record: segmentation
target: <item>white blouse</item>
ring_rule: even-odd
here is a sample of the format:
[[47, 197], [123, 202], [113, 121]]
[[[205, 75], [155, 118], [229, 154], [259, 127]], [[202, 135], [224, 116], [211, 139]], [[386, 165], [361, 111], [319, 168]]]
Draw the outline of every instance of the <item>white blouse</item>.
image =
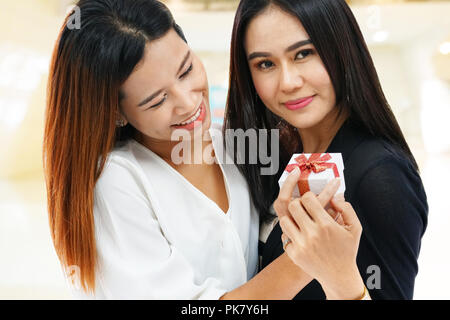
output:
[[247, 184], [227, 153], [224, 162], [221, 126], [213, 125], [210, 130], [214, 149], [223, 173], [230, 208], [226, 214], [210, 199], [191, 184], [179, 173], [153, 152], [134, 140], [130, 140], [110, 153], [105, 167], [95, 187], [94, 216], [98, 263], [95, 295], [88, 295], [73, 286], [75, 298], [94, 299], [219, 299], [223, 294], [240, 286], [253, 277], [258, 269], [258, 249], [259, 217], [251, 201]]

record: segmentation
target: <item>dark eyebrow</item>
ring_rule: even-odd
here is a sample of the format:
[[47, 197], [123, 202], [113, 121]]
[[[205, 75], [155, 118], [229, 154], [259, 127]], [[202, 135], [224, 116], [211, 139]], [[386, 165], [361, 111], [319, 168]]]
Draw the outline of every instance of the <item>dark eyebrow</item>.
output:
[[309, 39], [305, 40], [303, 40], [296, 43], [290, 46], [286, 49], [286, 52], [288, 52], [296, 49], [308, 44], [310, 44], [313, 42]]
[[[138, 107], [140, 107], [146, 104], [152, 100], [162, 92], [163, 90], [161, 89], [151, 95], [138, 104]], [[189, 59], [190, 55], [190, 51], [188, 51], [186, 55], [185, 55], [179, 68], [177, 72], [177, 74], [180, 73], [186, 62]]]
[[184, 66], [187, 60], [189, 59], [190, 55], [190, 53], [192, 52], [188, 51], [183, 60], [177, 72], [177, 74], [180, 73], [180, 72]]
[[271, 56], [271, 54], [267, 52], [255, 52], [251, 53], [248, 57], [248, 59], [249, 61], [256, 58], [263, 57], [267, 57]]
[[[296, 43], [288, 47], [285, 51], [285, 52], [289, 52], [305, 45], [310, 44], [313, 42], [309, 39], [305, 40], [303, 40]], [[263, 57], [268, 57], [272, 55], [268, 52], [252, 52], [248, 57], [248, 59], [249, 61], [256, 58]]]
[[146, 104], [152, 100], [162, 92], [164, 90], [160, 89], [162, 90], [159, 90], [143, 100], [143, 101], [138, 104], [138, 107], [140, 107]]

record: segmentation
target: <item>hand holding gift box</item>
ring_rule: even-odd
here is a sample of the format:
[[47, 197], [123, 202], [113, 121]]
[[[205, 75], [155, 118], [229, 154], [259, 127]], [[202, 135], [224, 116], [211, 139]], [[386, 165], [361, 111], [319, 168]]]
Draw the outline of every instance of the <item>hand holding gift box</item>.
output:
[[343, 160], [341, 153], [316, 153], [312, 154], [294, 154], [288, 164], [279, 181], [280, 188], [281, 187], [291, 171], [298, 167], [301, 173], [297, 186], [294, 190], [293, 197], [299, 197], [309, 191], [311, 191], [317, 195], [324, 189], [328, 182], [336, 178], [340, 178], [340, 185], [336, 194], [345, 193], [344, 168]]

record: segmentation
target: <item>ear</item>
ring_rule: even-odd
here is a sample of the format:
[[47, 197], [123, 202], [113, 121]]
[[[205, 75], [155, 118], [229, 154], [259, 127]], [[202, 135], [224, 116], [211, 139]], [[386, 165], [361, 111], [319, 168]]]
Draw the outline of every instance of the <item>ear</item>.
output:
[[116, 111], [116, 126], [119, 127], [123, 127], [127, 125], [128, 123], [128, 122], [125, 117], [122, 113], [123, 112], [118, 111], [117, 113]]

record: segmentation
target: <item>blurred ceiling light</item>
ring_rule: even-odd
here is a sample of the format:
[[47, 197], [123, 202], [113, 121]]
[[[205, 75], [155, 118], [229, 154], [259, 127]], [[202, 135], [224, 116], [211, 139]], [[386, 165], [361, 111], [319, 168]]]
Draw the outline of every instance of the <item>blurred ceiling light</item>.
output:
[[389, 32], [385, 31], [378, 31], [372, 36], [373, 41], [380, 43], [385, 41], [387, 40], [389, 36]]
[[11, 129], [20, 126], [27, 113], [31, 96], [40, 84], [42, 77], [48, 70], [49, 58], [28, 49], [23, 48], [19, 48], [10, 44], [2, 44], [0, 47], [0, 55], [1, 59], [0, 68], [0, 123]]
[[442, 53], [444, 55], [450, 54], [450, 42], [445, 42], [441, 44], [439, 49], [440, 53]]
[[11, 129], [18, 127], [26, 116], [27, 108], [30, 101], [27, 96], [23, 98], [21, 97], [15, 97], [10, 99], [7, 99], [3, 102], [4, 106], [2, 116], [2, 120], [5, 126]]
[[447, 37], [439, 46], [435, 52], [432, 57], [432, 61], [434, 69], [436, 75], [439, 79], [447, 82], [447, 85], [450, 84], [450, 37]]
[[450, 109], [448, 106], [447, 102], [450, 98], [450, 93], [447, 86], [444, 82], [437, 80], [427, 80], [422, 83], [421, 90], [421, 119], [423, 131], [423, 137], [426, 148], [428, 152], [444, 152], [450, 149], [450, 140], [442, 137], [448, 136], [448, 120], [450, 117]]

